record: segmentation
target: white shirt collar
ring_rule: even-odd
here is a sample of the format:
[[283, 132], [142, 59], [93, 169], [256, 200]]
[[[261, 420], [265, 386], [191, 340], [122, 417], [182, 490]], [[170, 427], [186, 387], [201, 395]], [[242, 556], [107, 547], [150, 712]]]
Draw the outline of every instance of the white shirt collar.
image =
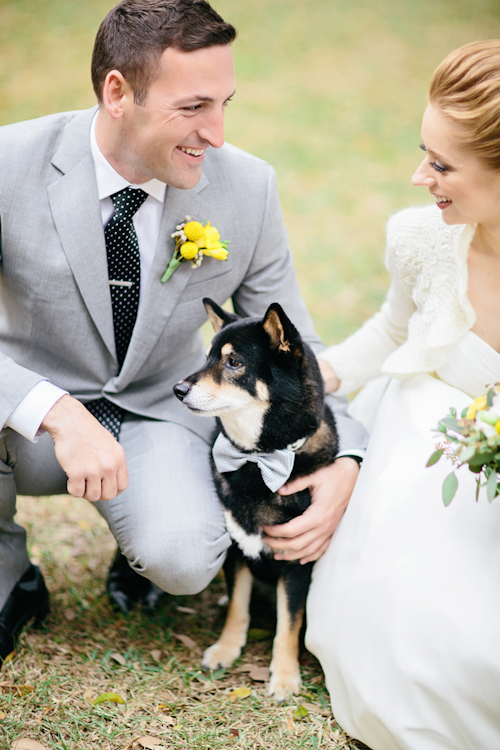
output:
[[140, 188], [157, 200], [163, 204], [165, 195], [167, 185], [154, 178], [148, 182], [138, 185], [132, 185], [115, 170], [103, 155], [98, 146], [95, 133], [97, 112], [92, 121], [90, 132], [90, 143], [95, 169], [99, 199], [101, 200], [108, 197], [130, 185], [133, 187]]

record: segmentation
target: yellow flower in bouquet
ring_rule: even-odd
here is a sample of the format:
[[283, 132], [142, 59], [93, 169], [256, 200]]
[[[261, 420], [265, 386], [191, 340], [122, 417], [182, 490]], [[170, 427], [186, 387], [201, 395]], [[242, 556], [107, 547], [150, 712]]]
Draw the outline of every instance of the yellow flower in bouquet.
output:
[[204, 256], [209, 256], [217, 260], [227, 260], [228, 254], [227, 246], [228, 242], [220, 240], [220, 235], [217, 229], [207, 221], [205, 225], [187, 215], [183, 222], [178, 225], [172, 237], [175, 241], [175, 248], [171, 259], [161, 279], [162, 283], [167, 281], [180, 264], [186, 260], [190, 261], [193, 267], [200, 267]]
[[[487, 497], [491, 501], [500, 494], [499, 474], [500, 470], [500, 384], [498, 383], [489, 387], [488, 392], [476, 398], [462, 411], [461, 418], [457, 418], [456, 410], [451, 407], [449, 415], [439, 422], [437, 431], [444, 436], [443, 442], [430, 457], [427, 466], [431, 466], [438, 462], [443, 454], [453, 462], [457, 468], [467, 465], [470, 471], [477, 475], [476, 492], [476, 501], [481, 486], [486, 486]], [[458, 482], [454, 469], [445, 479], [443, 485], [443, 502], [447, 506], [453, 498], [458, 486]]]

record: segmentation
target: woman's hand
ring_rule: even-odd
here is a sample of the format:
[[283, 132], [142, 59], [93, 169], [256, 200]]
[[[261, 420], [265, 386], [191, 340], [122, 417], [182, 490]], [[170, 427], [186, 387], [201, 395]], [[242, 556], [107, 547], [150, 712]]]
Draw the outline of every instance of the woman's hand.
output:
[[335, 372], [328, 362], [318, 357], [318, 363], [324, 381], [325, 387], [325, 393], [331, 393], [337, 391], [340, 386], [340, 381]]
[[302, 514], [285, 524], [263, 527], [265, 535], [264, 540], [275, 552], [274, 558], [278, 560], [300, 560], [301, 564], [317, 560], [327, 549], [331, 538], [349, 502], [359, 471], [359, 465], [352, 457], [340, 457], [332, 464], [317, 471], [313, 474], [287, 483], [278, 492], [283, 496], [309, 488], [311, 495], [311, 504]]

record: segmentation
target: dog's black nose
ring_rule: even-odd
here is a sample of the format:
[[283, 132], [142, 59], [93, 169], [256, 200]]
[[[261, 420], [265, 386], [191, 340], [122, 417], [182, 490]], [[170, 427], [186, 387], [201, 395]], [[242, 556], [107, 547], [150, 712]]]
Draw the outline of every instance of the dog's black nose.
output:
[[184, 397], [189, 393], [191, 386], [183, 381], [181, 381], [173, 386], [174, 393], [179, 400], [183, 401]]

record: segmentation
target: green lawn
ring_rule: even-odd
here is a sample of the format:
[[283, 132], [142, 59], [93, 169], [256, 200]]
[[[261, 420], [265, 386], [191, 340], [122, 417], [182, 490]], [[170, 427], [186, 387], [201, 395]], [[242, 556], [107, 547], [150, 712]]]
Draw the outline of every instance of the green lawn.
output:
[[[389, 283], [383, 264], [386, 217], [407, 204], [428, 202], [426, 193], [411, 187], [410, 178], [421, 157], [418, 149], [421, 118], [431, 71], [450, 50], [473, 39], [500, 36], [500, 6], [493, 0], [216, 0], [213, 5], [240, 30], [234, 49], [237, 73], [237, 93], [227, 112], [227, 140], [271, 162], [277, 170], [281, 200], [302, 288], [319, 330], [328, 344], [343, 339], [379, 307]], [[228, 670], [208, 677], [199, 670], [199, 656], [221, 627], [222, 611], [216, 602], [224, 588], [220, 579], [198, 598], [172, 598], [152, 622], [140, 612], [125, 620], [113, 617], [102, 591], [114, 544], [103, 522], [86, 503], [67, 498], [31, 499], [21, 499], [20, 521], [28, 526], [31, 556], [41, 565], [52, 593], [53, 608], [49, 631], [24, 634], [17, 655], [0, 673], [0, 748], [9, 748], [16, 737], [29, 736], [56, 750], [136, 750], [139, 736], [154, 735], [165, 748], [328, 749], [353, 747], [330, 715], [320, 668], [311, 656], [302, 656], [306, 691], [289, 705], [278, 707], [267, 696], [262, 682], [253, 682], [244, 671]], [[102, 0], [0, 0], [0, 124], [94, 104], [89, 75], [89, 61], [96, 28], [111, 4]], [[272, 641], [265, 635], [251, 643], [239, 664], [266, 665]], [[93, 708], [88, 701], [105, 692], [119, 692], [125, 704], [104, 703]], [[249, 685], [250, 695], [230, 700], [232, 689]], [[187, 647], [176, 635], [188, 635], [194, 643]]]

